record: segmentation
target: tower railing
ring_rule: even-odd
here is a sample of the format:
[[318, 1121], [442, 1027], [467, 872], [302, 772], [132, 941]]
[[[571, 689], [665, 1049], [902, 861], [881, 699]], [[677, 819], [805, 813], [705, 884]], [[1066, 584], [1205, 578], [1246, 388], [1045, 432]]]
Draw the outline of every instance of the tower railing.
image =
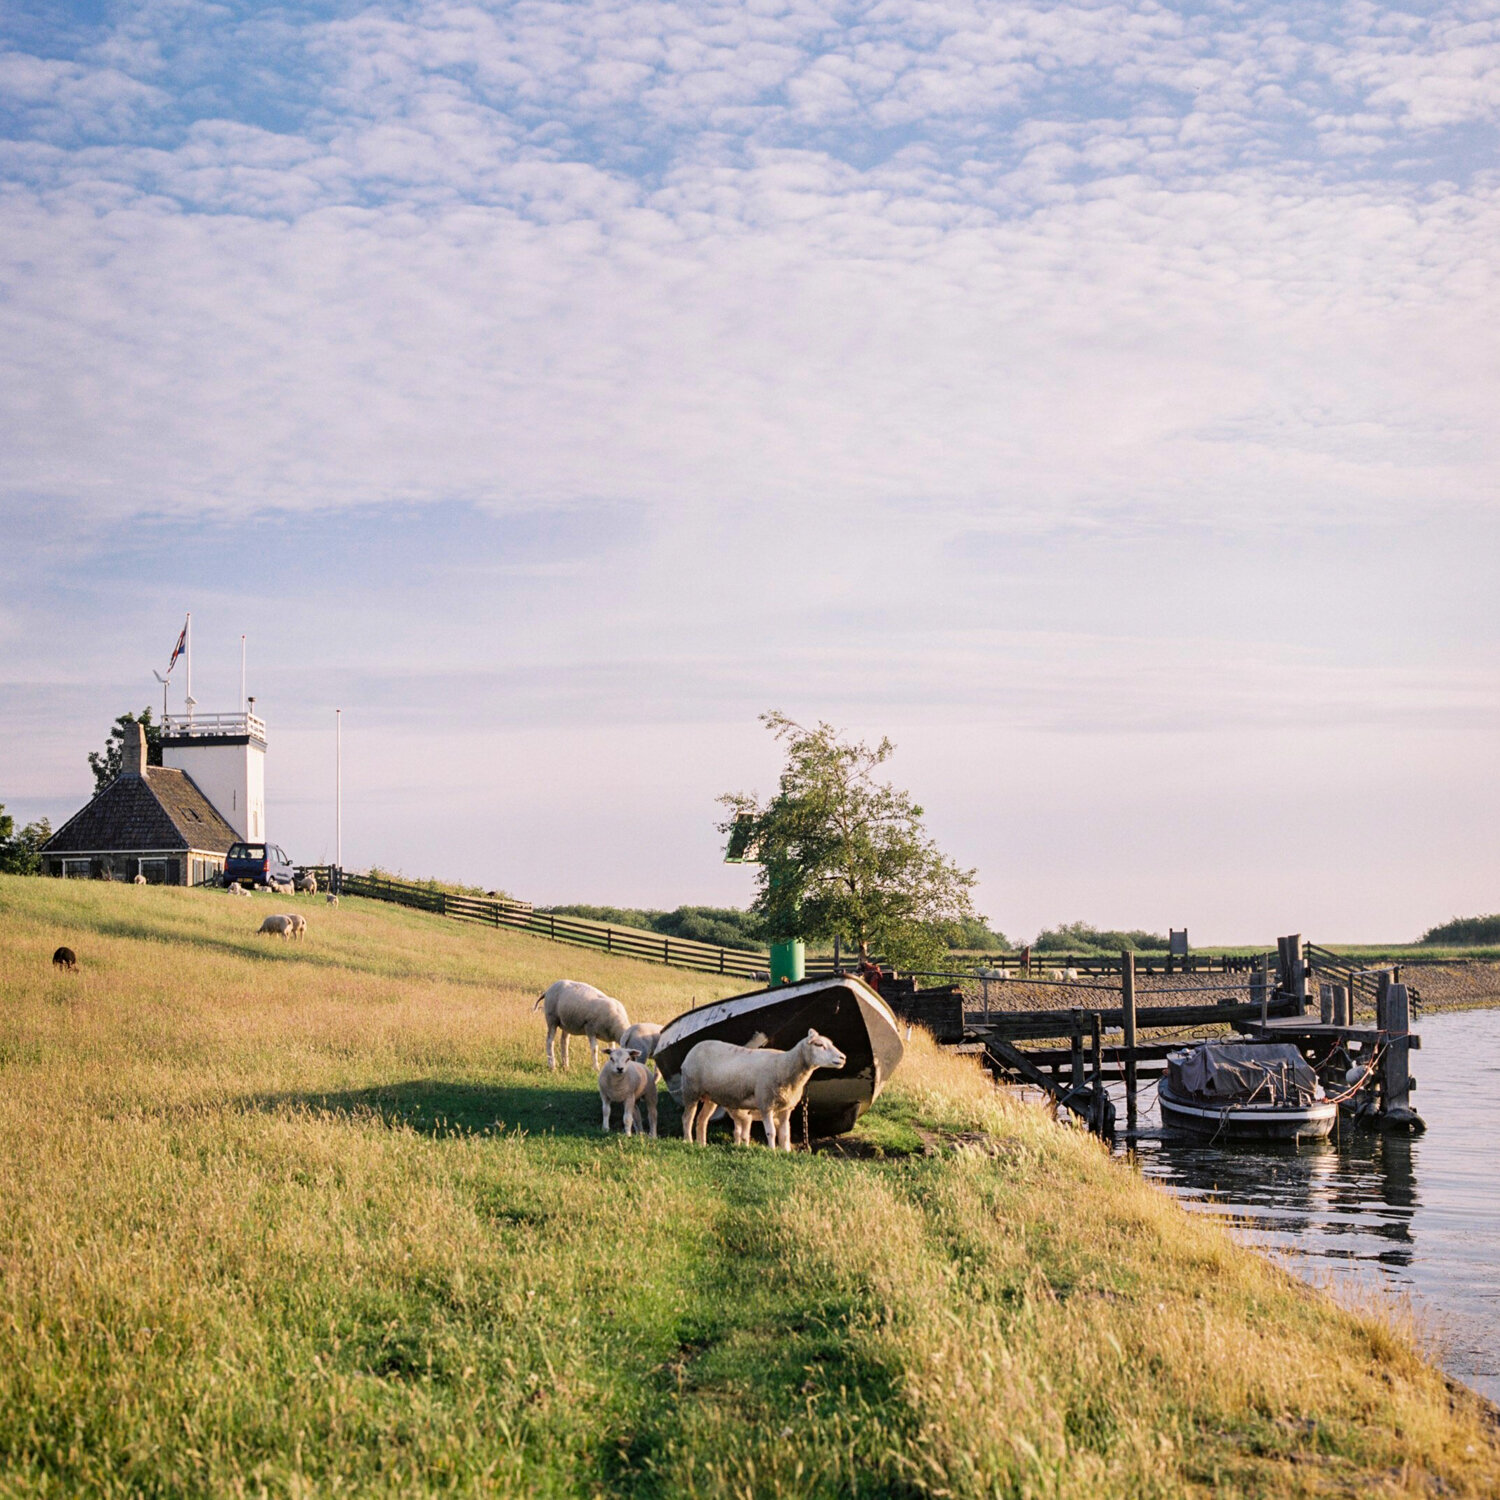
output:
[[171, 738], [190, 738], [249, 735], [262, 741], [266, 739], [266, 723], [254, 714], [242, 712], [225, 714], [198, 714], [188, 715], [168, 714], [164, 721], [164, 734]]

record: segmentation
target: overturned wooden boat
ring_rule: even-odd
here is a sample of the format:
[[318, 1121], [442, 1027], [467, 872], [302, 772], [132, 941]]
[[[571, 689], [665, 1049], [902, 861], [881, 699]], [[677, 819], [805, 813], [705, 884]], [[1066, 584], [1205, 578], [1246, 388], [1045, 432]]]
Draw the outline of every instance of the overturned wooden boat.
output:
[[1157, 1084], [1163, 1125], [1219, 1142], [1267, 1142], [1325, 1138], [1337, 1119], [1337, 1102], [1325, 1098], [1316, 1074], [1293, 1044], [1282, 1042], [1229, 1041], [1200, 1043], [1167, 1055], [1167, 1070]]
[[680, 1103], [680, 1075], [683, 1059], [697, 1042], [711, 1039], [749, 1046], [759, 1032], [768, 1047], [785, 1050], [797, 1044], [812, 1028], [830, 1039], [847, 1057], [843, 1069], [818, 1069], [805, 1090], [810, 1133], [820, 1137], [849, 1131], [878, 1095], [902, 1059], [904, 1050], [898, 1021], [878, 993], [853, 975], [834, 975], [779, 986], [698, 1006], [673, 1020], [662, 1030], [653, 1058], [670, 1092]]

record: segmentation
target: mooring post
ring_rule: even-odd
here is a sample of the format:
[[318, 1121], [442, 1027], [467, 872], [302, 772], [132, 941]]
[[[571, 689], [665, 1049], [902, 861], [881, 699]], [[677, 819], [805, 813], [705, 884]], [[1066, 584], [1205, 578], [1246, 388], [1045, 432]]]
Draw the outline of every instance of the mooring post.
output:
[[1082, 1022], [1082, 1011], [1075, 1009], [1071, 1012], [1070, 1060], [1071, 1068], [1071, 1088], [1082, 1090], [1084, 1083], [1084, 1068]]
[[1384, 994], [1382, 1030], [1386, 1033], [1383, 1073], [1385, 1111], [1388, 1115], [1398, 1111], [1409, 1112], [1411, 1080], [1409, 1069], [1409, 992], [1405, 984], [1391, 983], [1385, 987]]
[[1121, 978], [1127, 1119], [1127, 1132], [1133, 1135], [1137, 1127], [1137, 1089], [1136, 1034], [1135, 958], [1133, 951], [1124, 951], [1121, 957]]
[[1268, 960], [1265, 954], [1257, 959], [1255, 968], [1251, 971], [1249, 987], [1251, 1005], [1258, 1003], [1260, 1007], [1260, 1022], [1263, 1027], [1268, 1021], [1268, 991], [1269, 987]]
[[1352, 1016], [1349, 996], [1351, 991], [1341, 984], [1331, 985], [1332, 992], [1332, 1018], [1335, 1025], [1345, 1027], [1352, 1025]]
[[1333, 986], [1327, 982], [1320, 982], [1319, 987], [1320, 1015], [1320, 1022], [1325, 1025], [1331, 1024], [1333, 1020]]

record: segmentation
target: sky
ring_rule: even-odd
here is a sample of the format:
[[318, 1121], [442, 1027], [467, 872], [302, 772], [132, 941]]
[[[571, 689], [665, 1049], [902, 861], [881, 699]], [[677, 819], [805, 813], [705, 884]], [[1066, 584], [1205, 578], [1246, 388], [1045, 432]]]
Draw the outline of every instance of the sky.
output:
[[345, 863], [475, 882], [541, 903], [747, 904], [755, 872], [722, 863], [718, 794], [774, 789], [780, 758], [757, 716], [770, 709], [897, 745], [890, 776], [916, 796], [940, 845], [979, 876], [979, 909], [1016, 939], [1061, 921], [1188, 930], [1196, 943], [1410, 939], [1447, 916], [1500, 909], [1500, 464], [1500, 154], [1500, 4], [993, 4], [974, 0], [260, 4], [11, 0], [0, 12], [0, 801], [19, 818], [68, 816], [93, 788], [86, 760], [117, 713], [150, 704], [186, 611], [194, 613], [194, 693], [203, 712], [238, 708], [241, 634], [268, 735], [269, 831], [300, 862], [333, 854], [334, 708], [343, 710]]

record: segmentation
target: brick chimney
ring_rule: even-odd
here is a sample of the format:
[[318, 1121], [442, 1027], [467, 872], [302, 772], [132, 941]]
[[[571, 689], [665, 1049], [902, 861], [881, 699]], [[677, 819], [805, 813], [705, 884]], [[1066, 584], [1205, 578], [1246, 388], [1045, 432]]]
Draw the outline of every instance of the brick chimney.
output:
[[126, 726], [123, 738], [122, 755], [122, 775], [142, 776], [147, 762], [147, 743], [144, 727], [137, 721]]

